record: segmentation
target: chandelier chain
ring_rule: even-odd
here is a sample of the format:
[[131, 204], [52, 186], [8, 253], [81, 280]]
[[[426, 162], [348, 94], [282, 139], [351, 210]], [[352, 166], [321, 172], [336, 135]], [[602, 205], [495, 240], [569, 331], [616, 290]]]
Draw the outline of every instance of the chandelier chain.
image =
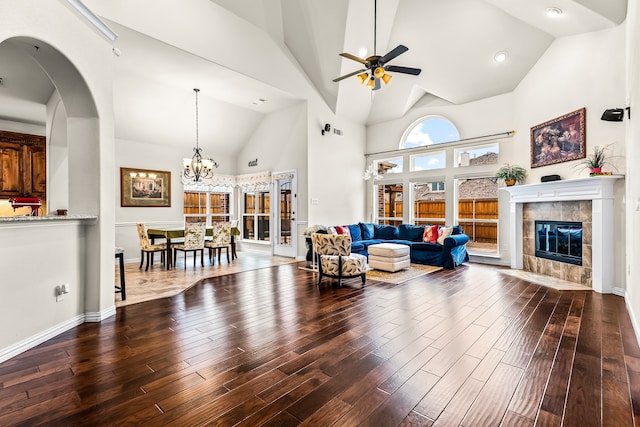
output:
[[195, 91], [196, 105], [195, 104], [196, 110], [196, 151], [199, 147], [199, 119], [198, 98], [198, 94], [200, 90], [197, 87], [193, 90]]
[[201, 150], [199, 147], [199, 111], [198, 94], [200, 90], [198, 88], [194, 88], [195, 96], [195, 110], [196, 118], [195, 122], [196, 128], [196, 145], [193, 149], [194, 154], [191, 159], [183, 159], [183, 165], [184, 169], [183, 174], [184, 178], [191, 180], [196, 183], [200, 182], [205, 178], [209, 178], [213, 176], [213, 168], [217, 168], [218, 164], [211, 158], [203, 158]]

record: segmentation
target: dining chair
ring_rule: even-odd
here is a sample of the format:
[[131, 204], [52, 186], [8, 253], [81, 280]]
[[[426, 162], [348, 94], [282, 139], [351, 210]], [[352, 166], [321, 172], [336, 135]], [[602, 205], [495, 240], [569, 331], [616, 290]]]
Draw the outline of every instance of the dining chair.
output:
[[137, 228], [141, 252], [141, 256], [140, 269], [142, 268], [146, 254], [146, 260], [147, 262], [146, 266], [145, 271], [148, 271], [150, 264], [153, 264], [153, 256], [155, 252], [161, 252], [161, 259], [163, 266], [165, 262], [165, 253], [167, 248], [166, 243], [155, 244], [151, 244], [147, 232], [143, 223], [137, 223]]
[[218, 263], [220, 263], [222, 249], [225, 249], [228, 263], [230, 262], [229, 253], [229, 249], [231, 246], [231, 226], [230, 222], [215, 222], [212, 224], [213, 232], [212, 240], [205, 241], [205, 246], [209, 251], [209, 259], [213, 264], [213, 251], [217, 251]]
[[185, 229], [184, 238], [184, 242], [173, 245], [172, 244], [174, 265], [176, 265], [177, 256], [177, 251], [183, 251], [185, 260], [184, 265], [186, 270], [186, 260], [188, 252], [194, 252], [194, 268], [196, 264], [196, 256], [199, 251], [201, 255], [201, 265], [204, 266], [204, 246], [206, 230], [206, 224], [201, 222], [197, 223], [187, 223]]

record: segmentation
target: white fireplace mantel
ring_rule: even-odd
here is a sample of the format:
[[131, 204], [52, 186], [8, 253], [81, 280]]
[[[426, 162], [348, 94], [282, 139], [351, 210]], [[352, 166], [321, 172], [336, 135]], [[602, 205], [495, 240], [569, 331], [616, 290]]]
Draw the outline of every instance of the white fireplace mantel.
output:
[[514, 186], [502, 188], [510, 193], [510, 238], [511, 268], [523, 269], [523, 203], [587, 200], [592, 200], [592, 285], [594, 290], [601, 293], [612, 293], [614, 286], [614, 247], [613, 240], [614, 198], [614, 185], [617, 179], [625, 178], [623, 175], [610, 175], [568, 180], [562, 180], [536, 184]]

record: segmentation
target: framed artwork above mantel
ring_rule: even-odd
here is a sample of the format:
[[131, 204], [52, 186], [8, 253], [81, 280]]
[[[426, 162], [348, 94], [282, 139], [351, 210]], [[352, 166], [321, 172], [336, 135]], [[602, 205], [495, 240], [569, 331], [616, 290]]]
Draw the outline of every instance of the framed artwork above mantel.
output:
[[571, 112], [538, 125], [531, 128], [531, 166], [532, 168], [580, 159], [586, 157], [586, 144], [585, 107], [581, 109]]
[[171, 171], [163, 171], [121, 167], [120, 170], [121, 194], [121, 207], [171, 207]]

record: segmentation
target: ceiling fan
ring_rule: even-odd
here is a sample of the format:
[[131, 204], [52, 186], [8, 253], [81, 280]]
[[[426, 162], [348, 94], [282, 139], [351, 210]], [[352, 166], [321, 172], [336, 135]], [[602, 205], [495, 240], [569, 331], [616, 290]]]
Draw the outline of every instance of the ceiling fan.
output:
[[377, 6], [377, 0], [374, 0], [374, 54], [364, 59], [348, 53], [339, 53], [340, 56], [353, 60], [362, 64], [366, 67], [334, 79], [333, 82], [338, 82], [349, 77], [356, 75], [361, 84], [367, 81], [367, 87], [373, 90], [377, 90], [381, 88], [380, 79], [386, 84], [390, 81], [392, 77], [387, 71], [413, 75], [419, 75], [422, 69], [400, 66], [388, 65], [386, 64], [408, 50], [407, 46], [399, 45], [383, 56], [376, 55], [376, 28]]

